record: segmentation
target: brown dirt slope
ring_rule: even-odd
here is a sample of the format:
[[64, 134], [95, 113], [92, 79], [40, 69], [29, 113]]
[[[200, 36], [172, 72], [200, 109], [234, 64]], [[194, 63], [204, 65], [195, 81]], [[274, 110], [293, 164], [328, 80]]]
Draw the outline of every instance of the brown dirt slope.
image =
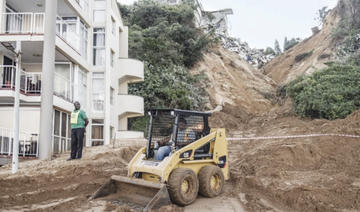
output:
[[[277, 83], [280, 85], [285, 84], [294, 79], [300, 75], [306, 74], [310, 74], [320, 69], [327, 67], [325, 64], [326, 62], [333, 61], [335, 57], [335, 48], [333, 43], [331, 34], [334, 28], [339, 21], [339, 17], [337, 13], [335, 8], [327, 17], [322, 29], [320, 32], [314, 35], [277, 57], [263, 67], [263, 72]], [[308, 57], [298, 62], [295, 62], [295, 57], [302, 54], [312, 52], [311, 56]]]
[[[231, 171], [234, 196], [244, 195], [239, 198], [249, 211], [360, 211], [360, 147], [359, 138], [328, 137], [323, 137], [271, 140], [239, 141], [232, 141], [230, 145]], [[254, 119], [250, 121], [247, 129], [229, 135], [230, 137], [245, 136], [267, 136], [298, 135], [316, 133], [328, 133], [360, 135], [360, 110], [343, 120], [330, 121], [324, 120], [305, 120], [292, 117], [286, 117], [269, 120], [265, 118]]]
[[205, 55], [203, 61], [199, 62], [192, 70], [192, 73], [199, 73], [204, 72], [208, 79], [205, 83], [211, 99], [211, 104], [209, 108], [221, 107], [227, 104], [231, 106], [236, 106], [238, 110], [245, 114], [261, 114], [268, 110], [272, 107], [271, 101], [265, 97], [272, 95], [275, 86], [272, 80], [253, 68], [252, 66], [244, 61], [236, 54], [221, 47], [217, 47]]

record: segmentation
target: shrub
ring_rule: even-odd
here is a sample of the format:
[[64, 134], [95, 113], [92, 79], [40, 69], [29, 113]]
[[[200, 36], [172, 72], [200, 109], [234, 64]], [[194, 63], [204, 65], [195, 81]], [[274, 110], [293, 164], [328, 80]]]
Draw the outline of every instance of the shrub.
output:
[[293, 81], [288, 84], [286, 89], [287, 95], [293, 99], [294, 103], [294, 108], [297, 114], [303, 117], [334, 119], [343, 118], [360, 108], [360, 66], [339, 65], [335, 65], [321, 71], [317, 72], [310, 76], [302, 76]]
[[309, 57], [312, 55], [313, 51], [311, 51], [309, 52], [303, 53], [296, 56], [294, 60], [296, 63], [300, 62]]
[[[144, 98], [145, 111], [151, 108], [173, 108], [202, 110], [204, 106], [208, 101], [208, 97], [201, 81], [206, 81], [203, 75], [193, 75], [189, 73], [189, 69], [202, 58], [203, 54], [208, 48], [213, 41], [211, 36], [203, 33], [196, 28], [193, 21], [195, 8], [191, 0], [185, 1], [182, 4], [174, 6], [159, 4], [151, 0], [140, 0], [131, 6], [121, 6], [121, 11], [125, 25], [129, 25], [129, 56], [144, 61], [145, 66], [143, 83], [129, 85], [129, 93], [145, 97]], [[134, 130], [144, 130], [148, 119], [145, 117], [129, 120], [129, 129]]]

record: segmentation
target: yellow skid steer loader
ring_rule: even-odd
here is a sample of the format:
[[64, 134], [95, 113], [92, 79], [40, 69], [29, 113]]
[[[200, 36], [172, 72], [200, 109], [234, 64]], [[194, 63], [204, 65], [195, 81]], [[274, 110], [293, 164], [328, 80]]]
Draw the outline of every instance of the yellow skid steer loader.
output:
[[207, 113], [173, 109], [175, 110], [155, 109], [149, 111], [150, 121], [148, 133], [148, 141], [146, 147], [140, 149], [130, 162], [128, 166], [128, 177], [116, 176], [112, 176], [110, 180], [95, 192], [90, 199], [95, 199], [99, 198], [111, 201], [120, 205], [123, 204], [147, 211], [166, 205], [173, 203], [183, 206], [189, 205], [195, 201], [198, 193], [206, 197], [214, 197], [218, 195], [222, 192], [225, 180], [229, 179], [228, 153], [225, 129], [210, 129], [208, 119], [211, 114]]

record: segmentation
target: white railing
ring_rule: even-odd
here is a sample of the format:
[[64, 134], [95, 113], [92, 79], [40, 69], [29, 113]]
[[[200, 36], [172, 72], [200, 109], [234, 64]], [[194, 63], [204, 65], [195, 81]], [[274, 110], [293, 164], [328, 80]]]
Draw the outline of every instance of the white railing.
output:
[[[29, 95], [41, 95], [41, 72], [24, 72], [22, 69], [20, 72], [20, 90], [22, 94]], [[72, 84], [69, 79], [67, 79], [58, 73], [55, 73], [54, 78], [54, 94], [67, 100], [72, 102], [72, 97], [71, 88]], [[15, 81], [16, 67], [9, 65], [0, 65], [0, 90], [13, 90], [15, 87]]]
[[[19, 156], [25, 157], [28, 156], [33, 156], [38, 157], [39, 137], [37, 133], [30, 133], [20, 132], [19, 135]], [[14, 134], [13, 129], [4, 128], [0, 127], [0, 155], [12, 155], [13, 151], [13, 146], [14, 138], [13, 140]]]
[[[24, 72], [22, 69], [20, 72], [20, 90], [22, 94], [40, 95], [41, 89], [41, 73], [37, 72]], [[11, 90], [15, 88], [15, 82], [16, 68], [15, 66], [7, 65], [0, 65], [0, 89], [7, 89]]]
[[72, 101], [71, 90], [71, 84], [70, 80], [67, 79], [58, 73], [55, 73], [54, 78], [54, 94], [67, 100]]
[[41, 93], [41, 73], [39, 72], [25, 72], [21, 70], [20, 89], [24, 94], [31, 94], [36, 95]]
[[0, 68], [0, 89], [14, 89], [15, 85], [15, 74], [16, 68], [15, 66], [7, 65], [1, 65]]
[[43, 34], [44, 32], [44, 18], [45, 14], [43, 13], [1, 13], [2, 19], [5, 23], [3, 24], [1, 29], [1, 33], [10, 34]]

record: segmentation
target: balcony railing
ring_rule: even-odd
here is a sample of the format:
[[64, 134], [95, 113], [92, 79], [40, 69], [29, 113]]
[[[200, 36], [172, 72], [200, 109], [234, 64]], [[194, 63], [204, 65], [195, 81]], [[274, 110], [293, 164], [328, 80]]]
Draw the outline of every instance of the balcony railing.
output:
[[[27, 95], [41, 95], [41, 72], [26, 72], [21, 69], [20, 84], [20, 93]], [[14, 66], [0, 65], [0, 90], [13, 90], [15, 87], [15, 83], [16, 67]], [[54, 94], [67, 100], [72, 101], [71, 88], [71, 82], [67, 79], [61, 75], [55, 72], [54, 79]]]
[[[38, 134], [34, 133], [36, 134], [21, 132], [19, 134], [19, 156], [23, 156], [24, 157], [29, 156], [33, 156], [37, 157], [38, 155], [38, 149], [39, 139]], [[12, 155], [13, 151], [14, 134], [12, 129], [4, 128], [0, 128], [0, 155]]]
[[20, 84], [20, 89], [22, 93], [35, 95], [41, 93], [41, 73], [37, 72], [27, 72], [21, 71]]
[[45, 14], [43, 13], [1, 13], [2, 19], [5, 22], [2, 26], [1, 31], [2, 34], [43, 34], [44, 32], [44, 20]]
[[[20, 89], [21, 93], [29, 95], [40, 95], [41, 89], [41, 73], [35, 72], [24, 72], [22, 69], [20, 72]], [[14, 66], [1, 65], [0, 68], [0, 89], [11, 90], [15, 88], [16, 67]]]

